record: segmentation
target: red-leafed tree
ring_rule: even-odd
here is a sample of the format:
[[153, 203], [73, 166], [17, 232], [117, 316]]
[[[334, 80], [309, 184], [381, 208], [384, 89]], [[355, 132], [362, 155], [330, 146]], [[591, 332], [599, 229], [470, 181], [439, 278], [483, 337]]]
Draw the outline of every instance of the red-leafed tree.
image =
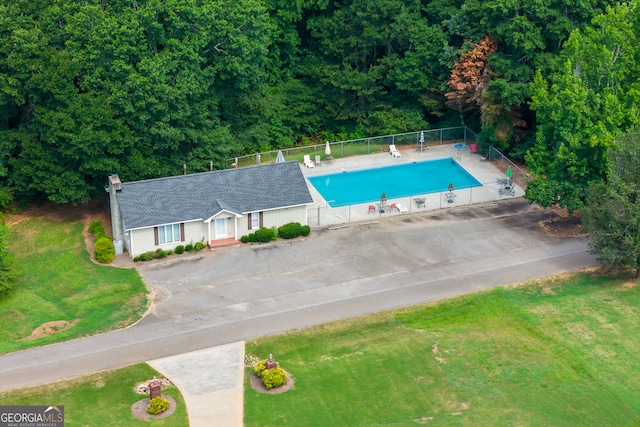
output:
[[458, 111], [461, 120], [461, 124], [465, 126], [463, 112], [475, 109], [480, 107], [483, 99], [483, 94], [486, 89], [489, 78], [488, 73], [488, 61], [489, 54], [496, 52], [498, 47], [497, 41], [489, 35], [484, 37], [477, 43], [473, 45], [472, 49], [462, 54], [459, 61], [455, 62], [448, 82], [449, 90], [445, 94], [447, 106], [452, 109]]

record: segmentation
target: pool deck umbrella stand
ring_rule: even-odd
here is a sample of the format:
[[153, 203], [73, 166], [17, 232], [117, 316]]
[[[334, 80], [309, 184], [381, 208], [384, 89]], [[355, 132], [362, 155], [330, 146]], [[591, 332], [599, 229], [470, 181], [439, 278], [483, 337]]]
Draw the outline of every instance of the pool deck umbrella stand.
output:
[[513, 175], [512, 171], [511, 166], [509, 166], [506, 172], [507, 179], [506, 181], [505, 190], [509, 190], [512, 189], [513, 185], [513, 181], [512, 176]]
[[331, 148], [329, 142], [330, 141], [326, 141], [325, 150], [325, 160], [329, 163], [333, 163], [333, 158], [331, 154]]
[[381, 196], [380, 202], [378, 205], [379, 213], [381, 214], [385, 213], [385, 211], [387, 207], [387, 201], [386, 194], [384, 191]]

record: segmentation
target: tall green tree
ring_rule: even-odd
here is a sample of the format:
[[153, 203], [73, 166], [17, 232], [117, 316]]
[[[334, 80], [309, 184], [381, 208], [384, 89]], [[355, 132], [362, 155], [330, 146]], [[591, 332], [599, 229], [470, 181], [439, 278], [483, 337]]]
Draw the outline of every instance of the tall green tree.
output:
[[621, 4], [615, 8], [609, 8], [606, 13], [594, 19], [592, 28], [573, 32], [548, 80], [538, 73], [531, 87], [532, 95], [531, 107], [536, 111], [538, 122], [535, 145], [526, 156], [527, 165], [534, 178], [529, 182], [525, 197], [546, 207], [556, 203], [572, 212], [582, 208], [590, 182], [603, 180], [606, 172], [606, 153], [616, 136], [638, 122], [640, 118], [637, 113], [640, 102], [637, 79], [639, 50], [636, 42], [640, 33], [634, 5]]
[[302, 79], [314, 88], [326, 113], [328, 126], [352, 122], [367, 125], [372, 133], [384, 133], [391, 130], [400, 131], [425, 127], [423, 115], [431, 103], [429, 95], [435, 86], [439, 91], [446, 74], [438, 60], [446, 45], [446, 37], [440, 25], [430, 21], [419, 1], [384, 0], [377, 2], [362, 0], [346, 0], [319, 4], [307, 20], [308, 33], [303, 39], [305, 57], [298, 71]]
[[590, 252], [596, 254], [601, 262], [612, 264], [625, 264], [633, 266], [636, 271], [635, 278], [640, 279], [640, 131], [636, 129], [619, 138], [617, 142], [609, 155], [609, 166], [606, 176], [606, 182], [596, 182], [590, 187], [586, 207], [583, 213], [583, 220], [587, 229], [591, 234], [591, 239], [589, 243]]
[[226, 167], [226, 160], [240, 150], [241, 145], [233, 133], [236, 101], [261, 88], [265, 82], [272, 24], [260, 0], [242, 0], [230, 2], [183, 0], [152, 0], [99, 3], [91, 1], [66, 2], [59, 0], [33, 5], [3, 0], [5, 26], [0, 32], [0, 43], [6, 51], [0, 58], [0, 101], [6, 105], [0, 118], [4, 120], [0, 133], [0, 149], [8, 156], [6, 183], [23, 196], [45, 197], [58, 203], [84, 203], [103, 192], [105, 176], [116, 171], [127, 180], [164, 176], [181, 172], [185, 162], [189, 171], [206, 171], [211, 160], [217, 168]]
[[527, 133], [535, 127], [535, 118], [528, 106], [532, 93], [529, 86], [538, 70], [546, 78], [553, 58], [559, 53], [572, 31], [588, 26], [592, 18], [604, 11], [607, 5], [615, 5], [617, 1], [605, 0], [566, 1], [556, 0], [537, 2], [518, 0], [465, 0], [463, 4], [446, 22], [451, 41], [456, 37], [475, 43], [489, 33], [497, 41], [499, 48], [490, 58], [489, 66], [492, 71], [485, 97], [482, 113], [482, 137], [504, 150], [512, 151], [519, 156], [525, 151], [516, 146], [527, 141]]

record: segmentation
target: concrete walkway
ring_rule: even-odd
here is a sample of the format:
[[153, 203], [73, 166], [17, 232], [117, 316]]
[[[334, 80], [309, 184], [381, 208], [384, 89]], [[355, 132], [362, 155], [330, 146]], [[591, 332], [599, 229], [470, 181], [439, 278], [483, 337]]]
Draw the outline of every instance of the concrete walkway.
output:
[[208, 427], [212, 426], [229, 427], [243, 427], [243, 389], [244, 367], [244, 341], [156, 360], [147, 363], [161, 373], [178, 387], [186, 403], [190, 427]]

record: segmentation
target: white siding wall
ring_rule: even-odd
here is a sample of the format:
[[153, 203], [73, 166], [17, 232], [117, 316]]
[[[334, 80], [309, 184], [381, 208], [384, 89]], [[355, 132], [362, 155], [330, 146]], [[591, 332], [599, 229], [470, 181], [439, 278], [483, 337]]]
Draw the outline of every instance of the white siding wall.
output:
[[[276, 228], [284, 224], [292, 222], [297, 222], [303, 225], [307, 225], [306, 218], [306, 206], [297, 206], [299, 207], [286, 208], [277, 210], [267, 211], [263, 212], [263, 226], [267, 228], [276, 227]], [[248, 230], [248, 219], [246, 214], [243, 217], [238, 219], [238, 237], [241, 237], [255, 231], [255, 230]]]
[[131, 257], [134, 257], [143, 253], [156, 250], [156, 246], [154, 245], [155, 241], [154, 232], [153, 228], [148, 228], [144, 229], [140, 229], [134, 230], [129, 231], [130, 237], [130, 242], [129, 252]]
[[[202, 241], [207, 245], [208, 233], [208, 224], [203, 221], [185, 222], [184, 233], [184, 242], [175, 242], [156, 246], [155, 243], [154, 227], [129, 231], [127, 242], [129, 253], [132, 258], [146, 252], [155, 251], [158, 247], [167, 250], [173, 250], [176, 246]], [[264, 212], [263, 217], [263, 226], [268, 228], [273, 227], [277, 227], [290, 222], [298, 222], [303, 225], [306, 225], [306, 206], [300, 206], [298, 207], [288, 208]], [[248, 220], [247, 215], [245, 215], [237, 220], [238, 228], [238, 238], [256, 230], [248, 230]], [[227, 233], [226, 238], [235, 237], [235, 231], [234, 227], [236, 222], [233, 216], [227, 216]], [[211, 223], [211, 239], [216, 240], [215, 225], [215, 218]]]
[[162, 245], [161, 247], [164, 249], [172, 249], [181, 244], [184, 245], [191, 243], [194, 244], [197, 242], [202, 241], [206, 246], [207, 242], [207, 224], [202, 221], [197, 221], [193, 222], [185, 223], [185, 237], [184, 242], [175, 243], [170, 245]]
[[302, 225], [306, 225], [306, 206], [297, 206], [299, 207], [288, 208], [264, 212], [264, 216], [263, 218], [265, 227], [278, 227], [284, 224], [292, 222], [297, 222]]
[[184, 242], [174, 242], [155, 246], [155, 240], [154, 227], [142, 229], [133, 230], [129, 232], [129, 239], [130, 243], [128, 248], [130, 256], [133, 257], [146, 252], [154, 251], [159, 248], [166, 250], [173, 250], [176, 246], [199, 242], [204, 238], [203, 243], [207, 245], [207, 225], [202, 221], [196, 221], [192, 222], [188, 222], [184, 224]]

